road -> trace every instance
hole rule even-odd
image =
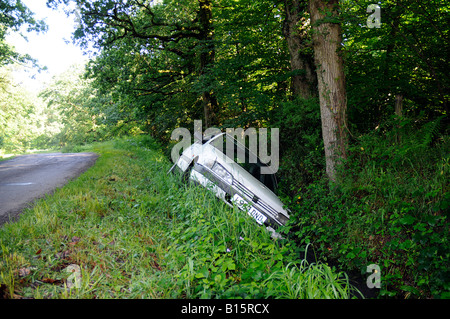
[[[94,164],[98,156],[96,153],[47,153],[45,154],[35,154],[19,156],[10,160],[0,162],[0,227],[6,222],[10,220],[14,220],[25,208],[36,200],[64,185],[70,180],[78,176]]]

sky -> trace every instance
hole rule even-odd
[[[52,77],[67,70],[71,65],[84,62],[87,58],[83,53],[81,49],[72,43],[72,34],[76,26],[74,17],[69,17],[61,10],[58,11],[47,8],[46,4],[46,0],[21,0],[34,13],[37,20],[44,20],[48,26],[48,32],[38,34],[35,32],[27,33],[28,42],[17,34],[11,34],[7,39],[8,42],[15,46],[17,51],[24,54],[27,53],[32,57],[37,60],[41,66],[45,66],[49,69],[38,74],[36,70],[20,71],[15,71],[14,76],[15,80],[31,91],[37,91],[43,87],[45,83],[50,81]],[[31,79],[31,75],[35,75],[35,80]]]

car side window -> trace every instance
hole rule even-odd
[[[225,148],[224,146],[224,142],[223,135],[221,135],[217,137],[212,141],[210,142],[210,146],[211,145],[223,153],[224,153]]]
[[[261,174],[261,167],[267,166],[256,157],[256,164],[254,158],[250,158],[250,152],[247,147],[241,145],[237,143],[235,139],[233,139],[231,144],[235,146],[234,147],[232,156],[227,151],[227,147],[226,143],[227,139],[231,139],[231,137],[227,135],[223,135],[210,142],[213,146],[225,154],[235,162],[243,168],[272,191],[276,193],[276,186],[277,188],[276,180],[274,174]],[[227,136],[224,140],[223,136]],[[241,156],[244,155],[244,158]]]

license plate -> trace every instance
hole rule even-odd
[[[235,194],[232,199],[232,202],[236,205],[242,210],[248,211],[247,210],[249,209],[246,206],[250,205],[240,196],[241,195]]]
[[[232,199],[232,202],[236,204],[241,210],[246,211],[252,217],[260,224],[262,225],[267,219],[268,218],[253,207],[249,207],[251,206],[240,196],[241,195],[235,194]]]
[[[267,218],[267,217],[258,211],[253,207],[248,211],[248,214],[254,218],[259,224],[263,225]]]

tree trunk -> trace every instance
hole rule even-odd
[[[214,64],[215,56],[215,47],[213,41],[213,37],[214,31],[212,25],[212,4],[210,0],[198,0],[200,8],[199,9],[199,20],[201,27],[200,31],[202,43],[200,55],[200,74],[201,80],[209,83],[203,83],[203,86],[207,88],[202,94],[202,100],[204,112],[204,124],[206,128],[216,124],[216,120],[218,104],[213,92],[209,89],[210,85],[208,77],[206,75],[207,69]]]
[[[403,94],[399,93],[398,92],[395,96],[395,113],[398,117],[402,117],[403,113]]]
[[[285,19],[283,29],[283,33],[286,39],[288,49],[290,56],[291,71],[298,71],[298,73],[292,77],[291,89],[294,96],[299,96],[304,98],[308,98],[315,94],[315,87],[317,80],[313,65],[313,56],[309,53],[306,52],[307,46],[307,34],[308,22],[306,19],[302,19],[302,14],[308,10],[307,0],[285,0]]]
[[[342,58],[339,53],[342,40],[341,29],[340,25],[336,20],[337,14],[336,10],[339,2],[338,0],[309,0],[311,20],[313,30],[313,41],[315,61],[317,73],[323,138],[325,150],[326,166],[326,171],[328,176],[332,181],[336,181],[336,167],[340,159],[347,157],[347,140],[346,111],[347,105],[345,83],[345,78]]]
[[[403,115],[403,94],[399,93],[398,92],[395,96],[395,108],[394,106],[396,116],[400,119]],[[401,141],[401,133],[399,129],[399,127],[397,127],[396,138],[397,143],[399,144]]]

